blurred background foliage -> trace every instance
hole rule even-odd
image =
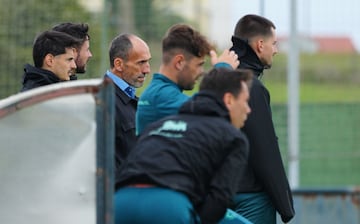
[[[32,43],[37,34],[61,22],[81,22],[89,24],[90,28],[92,58],[88,65],[88,71],[79,77],[80,79],[101,77],[104,73],[108,66],[108,46],[112,38],[123,32],[131,32],[140,36],[149,43],[152,55],[151,67],[154,73],[160,65],[161,38],[169,27],[173,24],[181,22],[190,24],[196,28],[198,24],[185,18],[169,9],[168,3],[155,7],[154,0],[136,0],[132,1],[120,0],[104,0],[103,10],[90,10],[78,1],[68,0],[57,1],[51,0],[0,0],[0,25],[0,99],[18,92],[20,88],[24,64],[28,63],[32,64]],[[348,100],[356,98],[356,94],[360,95],[356,87],[360,82],[360,54],[307,54],[303,53],[300,57],[300,76],[302,92],[301,100],[305,102],[316,98],[318,94],[307,94],[306,88],[317,84],[319,91],[331,89],[336,85],[338,98]],[[275,102],[286,102],[287,54],[279,53],[274,59],[273,68],[264,72],[263,81],[274,91],[272,95]],[[329,101],[333,96],[320,94],[319,100]],[[347,95],[341,91],[342,87],[344,91],[351,89],[355,94]],[[138,91],[140,95],[147,83]],[[151,79],[151,75],[149,75],[147,82]],[[219,53],[224,49],[218,49]],[[211,66],[207,63],[207,69]],[[191,90],[188,94],[193,94]]]
[[[104,11],[91,12],[78,2],[80,1],[68,0],[57,1],[51,0],[0,0],[0,36],[0,99],[15,93],[20,90],[24,64],[28,63],[33,64],[32,57],[32,45],[35,38],[40,32],[50,29],[55,25],[62,22],[72,22],[87,23],[90,28],[92,58],[88,65],[87,72],[79,77],[81,79],[102,77],[108,65],[108,47],[111,39],[120,33],[127,32],[131,32],[136,34],[148,41],[152,51],[154,60],[154,64],[159,65],[160,46],[159,42],[169,26],[175,23],[182,22],[189,22],[165,9],[158,9],[153,7],[152,0],[114,1],[104,1]]]
[[[29,0],[25,1],[17,0],[0,0],[0,29],[0,80],[0,98],[19,92],[21,85],[21,81],[24,64],[28,63],[33,64],[32,57],[32,45],[35,38],[39,33],[50,28],[57,23],[64,21],[89,21],[92,15],[74,0],[68,0],[56,1],[55,5],[53,1],[39,0]]]

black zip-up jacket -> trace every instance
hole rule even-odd
[[[248,156],[248,143],[245,135],[231,124],[227,108],[220,99],[209,93],[201,92],[194,96],[181,107],[178,115],[173,115],[162,119],[149,125],[140,136],[137,143],[130,153],[117,178],[117,188],[135,183],[149,183],[183,192],[189,197],[204,223],[215,223],[222,218],[236,191],[239,184],[243,179],[242,170],[247,166]]]
[[[55,83],[62,82],[61,81],[53,72],[39,68],[33,66],[27,63],[24,67],[24,72],[21,92],[32,89],[38,87],[47,85]]]
[[[249,104],[251,111],[242,129],[248,138],[250,146],[249,165],[247,172],[248,182],[240,184],[238,189],[238,193],[247,192],[256,192],[265,191],[269,196],[274,206],[284,222],[288,222],[295,214],[293,206],[293,200],[291,191],[283,164],[272,118],[270,103],[270,96],[269,92],[263,84],[259,81],[259,77],[265,68],[260,61],[256,54],[247,42],[234,36],[232,38],[233,46],[230,48],[238,55],[240,62],[238,68],[252,69],[254,76],[253,82],[250,94]]]

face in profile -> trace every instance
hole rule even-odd
[[[249,97],[249,89],[245,82],[241,82],[242,88],[242,89],[238,95],[236,96],[231,95],[230,97],[231,97],[230,103],[227,104],[231,119],[231,122],[235,128],[241,128],[243,127],[248,115],[251,111],[251,110],[248,103]]]
[[[86,72],[86,66],[88,62],[92,56],[92,54],[90,50],[90,41],[88,40],[86,40],[78,50],[76,60],[75,60],[77,68],[76,67],[76,72],[74,70],[74,73],[84,73]]]
[[[128,60],[123,60],[122,73],[122,78],[130,85],[136,88],[142,87],[145,80],[146,75],[150,73],[150,62],[151,56],[149,48],[147,44],[143,41],[137,38],[132,39],[133,48],[130,50]]]
[[[264,66],[265,66],[268,68],[270,68],[272,66],[273,60],[274,55],[277,54],[278,51],[277,46],[277,40],[276,33],[274,28],[271,28],[272,32],[272,35],[268,37],[262,39],[262,50],[260,53],[259,57]]]
[[[65,53],[54,56],[53,57],[52,55],[53,59],[51,62],[50,68],[53,73],[61,80],[65,81],[70,80],[70,76],[74,73],[73,72],[76,68],[75,58],[76,56],[76,50],[73,48],[66,48]]]
[[[184,66],[178,77],[178,85],[184,90],[192,90],[194,87],[197,80],[202,76],[204,72],[205,56],[203,57],[191,57],[190,59],[184,60]]]

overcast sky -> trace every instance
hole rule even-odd
[[[360,51],[360,0],[297,0],[297,26],[299,35],[320,36],[347,36],[351,38],[356,48]],[[209,31],[209,37],[221,47],[227,47],[230,43],[229,36],[232,35],[235,25],[239,18],[247,14],[260,14],[261,10],[260,3],[263,2],[264,10],[263,15],[271,20],[275,23],[278,36],[288,36],[290,28],[290,0],[223,0],[211,0],[209,7],[212,13],[209,17],[212,25]]]
[[[352,39],[356,48],[360,51],[360,0],[297,0],[297,19],[298,33],[305,35],[325,35],[348,36]],[[219,27],[223,27],[229,30],[225,35],[231,35],[234,27],[238,19],[243,15],[251,13],[260,14],[262,10],[260,6],[262,1],[264,8],[263,15],[273,21],[277,28],[278,35],[288,35],[290,28],[290,0],[223,0],[213,0],[214,15],[218,15],[222,14],[219,4],[223,3],[227,1],[229,3],[225,9],[227,17],[226,20],[228,24],[224,26],[224,21],[217,16],[214,16],[214,23],[216,24],[211,32],[215,39],[223,39],[220,36],[216,37],[219,32]]]

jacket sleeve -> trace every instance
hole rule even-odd
[[[267,192],[274,206],[281,216],[281,217],[284,222],[288,222],[295,214],[293,206],[293,202],[291,190],[288,181],[283,164],[273,123],[271,114],[269,93],[261,83],[256,78],[251,90],[249,104],[252,110],[247,120],[243,129],[249,139],[250,147],[250,152],[249,163],[254,172],[256,180],[264,187],[264,191]]]
[[[201,223],[208,224],[213,224],[218,223],[219,220],[225,215],[227,207],[224,203],[215,200],[215,198],[210,195],[208,195],[205,199],[205,201],[198,211],[198,213],[200,217]]]
[[[199,210],[199,215],[201,219],[202,223],[218,223],[219,220],[225,216],[226,210],[229,206],[236,192],[238,184],[240,179],[243,174],[238,173],[245,170],[245,168],[248,164],[248,148],[249,146],[247,140],[243,138],[237,138],[230,144],[228,149],[224,149],[225,152],[228,153],[216,172],[215,172],[210,184],[210,189],[203,202]]]

